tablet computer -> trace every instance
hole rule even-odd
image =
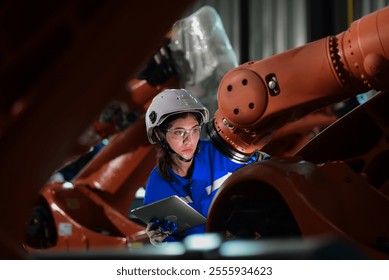
[[[175,195],[158,201],[142,206],[132,209],[129,213],[141,220],[146,224],[153,218],[157,218],[161,220],[167,219],[176,223],[177,227],[177,232],[185,230],[190,228],[196,226],[200,225],[206,222],[206,218],[189,205],[183,200]]]

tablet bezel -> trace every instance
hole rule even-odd
[[[206,218],[189,205],[182,199],[175,195],[158,201],[145,205],[135,208],[130,211],[131,215],[135,216],[147,225],[152,218],[156,218],[160,220],[168,219],[176,223],[177,227],[178,227],[177,232],[178,232],[206,223]]]

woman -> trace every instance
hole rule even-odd
[[[170,196],[175,195],[182,198],[192,207],[207,218],[210,205],[218,189],[227,177],[235,171],[245,165],[234,162],[224,155],[208,140],[200,140],[201,126],[209,120],[209,112],[196,97],[192,96],[186,89],[168,89],[157,95],[153,100],[146,113],[146,128],[149,141],[153,144],[158,144],[157,166],[152,170],[146,185],[144,204],[148,204]],[[161,223],[153,222],[149,223],[146,230],[153,244],[165,240],[179,240],[189,234],[205,232],[205,224],[186,230],[182,236],[172,234],[175,225],[168,222],[164,224],[165,230],[160,230]],[[264,159],[267,154],[259,153],[259,158],[254,158],[252,162]]]

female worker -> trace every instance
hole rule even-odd
[[[157,165],[152,171],[147,182],[144,200],[144,205],[175,195],[183,199],[192,207],[207,218],[210,205],[219,187],[234,171],[245,165],[233,162],[216,148],[210,140],[200,139],[201,128],[209,119],[209,113],[199,100],[184,89],[168,89],[157,95],[152,101],[146,113],[146,128],[149,141],[153,144],[158,144]],[[165,240],[169,241],[181,239],[187,235],[195,233],[205,233],[205,224],[185,230],[183,235],[174,234],[174,224],[167,222],[163,231],[158,223],[165,221],[155,221],[148,224],[146,230],[153,244]],[[249,163],[264,159],[269,156],[259,152]]]

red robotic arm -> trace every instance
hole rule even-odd
[[[389,73],[389,6],[360,19],[351,24],[348,30],[337,35],[328,37],[257,62],[248,62],[232,70],[226,74],[220,84],[218,92],[218,110],[215,114],[213,122],[208,123],[208,131],[211,139],[227,154],[234,160],[243,162],[257,150],[263,148],[268,142],[274,130],[311,112],[326,105],[341,101],[353,96],[371,89],[384,90],[389,88],[389,81],[386,77]]]
[[[333,237],[354,245],[371,259],[388,259],[389,225],[385,222],[389,213],[389,179],[387,175],[388,157],[388,115],[387,111],[389,82],[387,78],[389,71],[389,6],[354,22],[347,31],[274,56],[259,62],[249,62],[227,73],[221,82],[218,94],[219,109],[208,128],[211,139],[234,160],[243,162],[257,150],[264,148],[273,135],[277,135],[281,127],[323,107],[373,89],[381,92],[328,127],[291,157],[274,157],[270,160],[249,165],[235,172],[222,185],[213,201],[208,215],[207,228],[208,232],[223,232],[227,239],[244,238],[258,239],[273,238],[316,238],[327,240]]]

